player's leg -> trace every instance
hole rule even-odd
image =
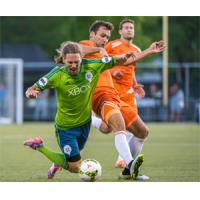
[[[77,141],[77,143],[75,139],[74,142],[70,142],[74,145],[69,146],[68,145],[69,150],[67,151],[71,152],[70,151],[71,146],[73,146],[74,151],[76,151],[77,152],[72,154],[80,155],[79,151],[81,151],[84,147],[85,144],[87,140],[90,129],[91,121],[89,121],[89,122],[82,126],[77,129],[71,129],[71,132],[75,132],[76,138],[78,137]],[[79,166],[81,162],[81,160],[79,156],[75,156],[75,159],[72,160],[72,158],[68,158],[69,161],[73,161],[74,162],[69,162],[69,171],[76,172],[77,172]],[[59,170],[59,166],[54,163],[53,164],[48,171],[48,178],[53,178],[58,170]],[[57,138],[58,140],[60,139],[58,138]],[[78,133],[79,135],[76,134]],[[60,141],[59,142],[60,144]]]
[[[123,174],[124,176],[125,177],[129,177],[129,179],[131,174],[136,180],[138,177],[140,168],[143,162],[144,157],[143,156],[142,154],[137,154],[135,157],[135,150],[134,145],[131,145],[134,137],[133,136],[129,138],[129,147],[131,151],[132,157],[133,155],[134,161],[131,170],[129,171],[125,169],[122,173],[121,175],[123,179]],[[135,107],[129,105],[124,102],[121,102],[121,106],[120,110],[123,115],[123,117],[125,121],[126,127],[128,127],[128,128],[138,120],[138,113],[136,105]],[[135,130],[131,129],[131,132],[128,133],[133,135],[135,134]]]
[[[79,137],[81,133],[80,128],[82,127],[78,127],[70,129],[66,130],[62,130],[58,129],[57,128],[56,135],[60,148],[64,154],[65,158],[68,162],[68,170],[73,173],[78,173],[80,162],[81,164],[81,158],[80,153],[79,146],[77,138]],[[57,162],[56,164],[58,164]]]
[[[102,120],[102,119],[94,115],[92,115],[92,126],[97,129],[101,132],[105,134],[111,133],[112,129],[108,127],[108,125],[103,121]]]
[[[136,158],[142,154],[139,153],[141,153],[145,140],[147,137],[149,133],[149,129],[148,128],[140,117],[138,116],[136,121],[133,122],[128,128],[128,130],[135,134],[129,142],[130,149],[133,157],[133,158],[137,159]],[[136,179],[141,180],[149,180],[149,177],[145,175],[139,175],[139,170],[137,171],[136,169],[136,172],[138,175]],[[141,158],[139,164],[141,164],[143,162],[143,158]]]
[[[126,139],[125,132],[125,125],[123,117],[117,105],[114,104],[110,102],[105,102],[102,107],[101,110],[101,115],[103,119],[113,131],[115,139],[115,145],[116,149],[119,154],[125,161],[127,165],[128,166],[133,159],[129,148],[128,143]]]
[[[62,168],[67,169],[68,169],[68,164],[63,154],[61,153],[59,153],[55,152],[44,146],[43,142],[41,138],[35,137],[37,138],[30,139],[24,142],[24,145],[31,147],[31,148],[40,152],[46,156],[47,158],[53,162],[54,162],[61,166]]]
[[[128,104],[121,102],[122,105],[120,110],[123,115],[125,122],[127,130],[130,133],[127,135],[131,134],[135,136],[130,137],[129,140],[129,144],[133,158],[136,158],[139,154],[141,152],[144,141],[147,136],[148,136],[149,130],[148,128],[138,114],[138,111],[136,106],[129,106]]]
[[[135,138],[138,138],[138,142],[141,143],[142,140],[144,143],[145,137],[146,139],[149,133],[149,128],[148,128],[140,117],[139,114],[137,118],[127,129],[128,131],[134,134]]]
[[[79,171],[79,167],[81,163],[81,159],[80,152],[84,147],[87,141],[89,135],[91,124],[91,120],[85,124],[77,128],[75,134],[76,140],[74,140],[74,144],[71,145],[72,149],[71,156],[68,158],[69,162],[69,171],[76,173]]]
[[[119,154],[116,162],[115,165],[116,168],[124,168],[126,164],[122,157],[121,157]],[[126,132],[126,139],[129,145],[129,141],[132,139],[133,135],[133,134],[127,131]],[[130,145],[129,146],[130,148]]]

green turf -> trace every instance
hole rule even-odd
[[[154,123],[148,125],[150,129],[150,135],[144,146],[143,151],[145,157],[142,169],[143,172],[151,177],[150,181],[162,181],[166,182],[171,181],[186,181],[184,182],[200,181],[200,126],[196,124],[184,124]],[[55,137],[53,123],[26,123],[23,125],[18,125],[0,126],[0,181],[49,181],[47,178],[47,171],[51,163],[40,153],[22,145],[24,140],[31,137],[40,136],[44,139],[45,144],[55,150],[59,151]],[[85,148],[82,152],[82,158],[95,158],[101,163],[103,171],[101,181],[109,181],[114,182],[119,181],[117,177],[121,170],[113,167],[116,160],[117,156],[114,146],[113,134],[105,135],[101,134],[92,128],[89,139]],[[67,171],[63,170],[51,181],[68,182],[73,181],[80,181],[77,174],[71,174]]]

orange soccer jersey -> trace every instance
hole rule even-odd
[[[131,65],[123,66],[117,66],[110,69],[111,75],[113,71],[117,70],[122,72],[123,76],[119,79],[117,79],[113,78],[113,82],[115,87],[119,93],[121,99],[129,104],[131,104],[132,101],[133,103],[134,94],[129,93],[129,92],[133,85],[133,79],[135,71],[135,67],[137,67],[133,64],[129,64]],[[129,45],[125,43],[120,39],[118,39],[108,43],[105,48],[109,55],[111,56],[124,54],[130,52],[141,52],[141,50],[135,45]]]
[[[100,76],[96,87],[106,87],[113,88],[114,90],[113,80],[112,82],[112,77],[109,70],[105,70],[107,71],[102,72]],[[101,59],[102,57],[103,56],[99,53],[93,53],[95,54],[90,54],[85,56],[84,58],[90,58]],[[87,46],[96,47],[96,46],[92,41],[88,40],[82,40],[84,41],[80,41],[80,44],[86,45]]]
[[[106,71],[102,72],[100,76],[96,87],[93,93],[92,98],[92,108],[95,113],[99,116],[107,123],[110,116],[114,113],[121,112],[124,118],[126,126],[127,127],[131,125],[133,121],[135,121],[137,117],[137,109],[136,109],[121,101],[119,95],[118,91],[114,88],[113,80],[111,75],[110,70],[104,70]],[[92,41],[88,40],[85,40],[80,42],[80,44],[86,45],[88,46],[95,47],[95,45]],[[96,54],[91,54],[84,57],[86,58],[102,58],[102,55],[99,53],[94,53]]]
[[[119,99],[118,94],[113,84],[112,77],[109,70],[104,70],[106,71],[102,72],[100,76],[96,87],[93,93],[92,100],[92,107],[95,113],[101,116],[101,109],[103,102],[107,101],[112,102],[114,103],[112,104],[119,104]],[[84,40],[79,43],[87,46],[96,47],[96,46],[92,41],[88,40]],[[84,57],[87,58],[94,58],[101,59],[102,57],[103,56],[99,53],[93,53],[95,54],[91,54]]]

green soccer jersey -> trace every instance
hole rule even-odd
[[[57,66],[54,68],[47,74],[34,84],[38,90],[42,91],[49,88],[54,88],[57,93],[57,111],[55,119],[56,126],[61,129],[65,129],[74,128],[82,125],[89,121],[91,117],[91,96],[94,89],[97,83],[99,76],[102,71],[110,68],[116,64],[116,60],[113,56],[112,58],[103,58],[102,60],[94,59],[82,59],[80,70],[79,74],[75,76],[70,75],[67,70],[65,66]]]

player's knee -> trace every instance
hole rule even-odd
[[[111,127],[113,132],[119,131],[123,131],[126,130],[125,123],[123,118],[122,115],[117,113],[118,114],[113,114],[108,121],[109,128],[110,127]]]
[[[104,123],[102,123],[99,130],[103,133],[106,134],[112,133],[110,132],[113,130]]]
[[[100,131],[105,134],[107,134],[111,133],[112,129],[108,128],[100,128]]]
[[[126,130],[125,125],[124,123],[120,122],[114,122],[116,123],[112,123],[111,127],[112,127],[113,132],[121,131],[125,131]]]
[[[143,139],[147,138],[149,134],[149,128],[145,126],[143,130],[141,135]]]

